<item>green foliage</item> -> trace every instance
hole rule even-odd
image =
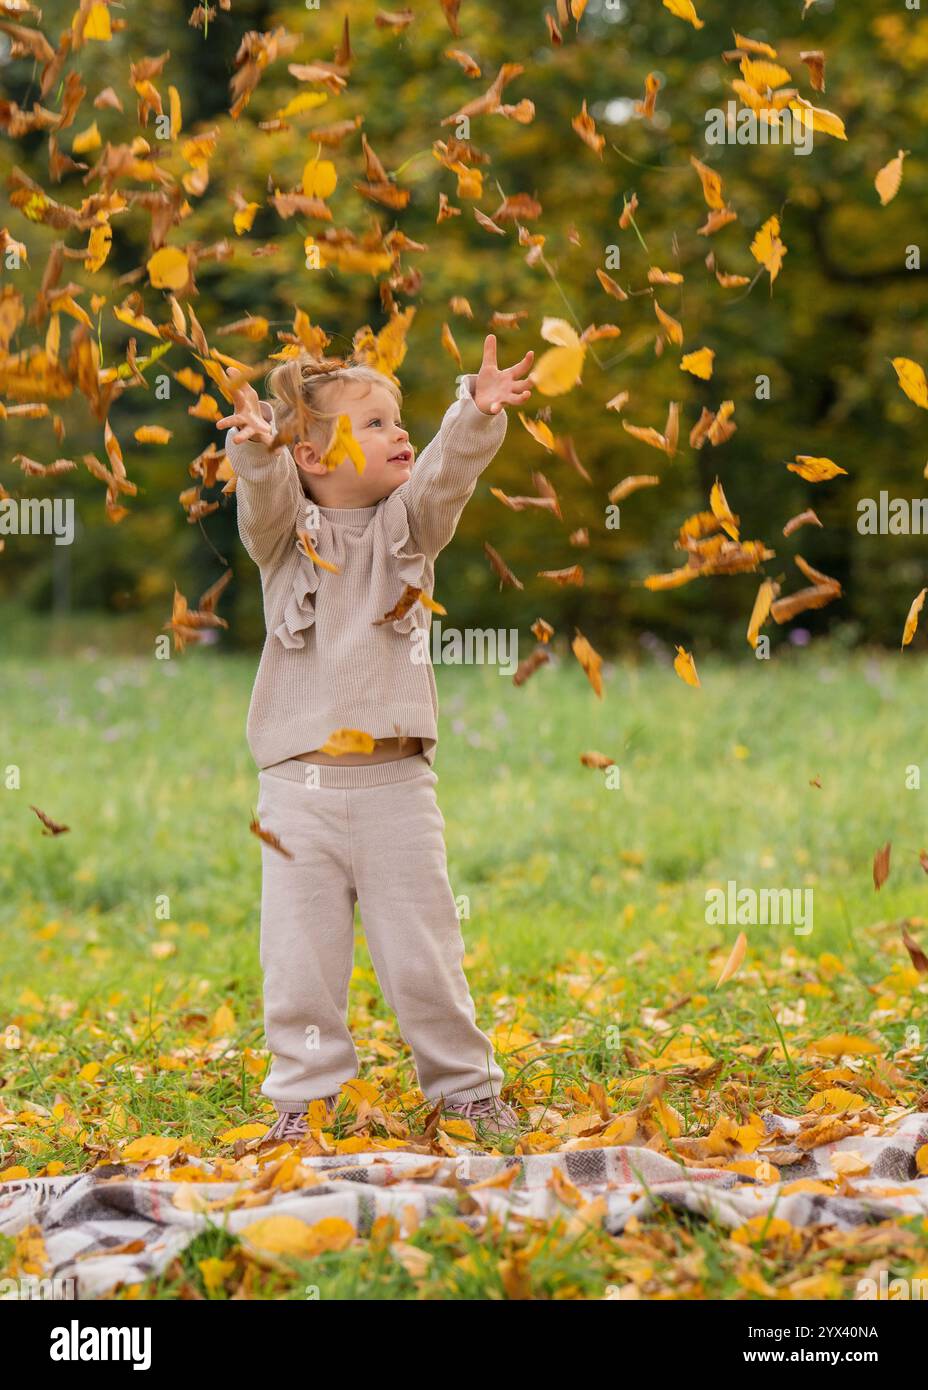
[[[397,32],[375,25],[376,0],[333,6],[239,4],[213,15],[206,35],[188,26],[184,7],[157,0],[125,11],[126,29],[76,55],[89,96],[61,145],[96,118],[105,141],[148,138],[163,170],[179,180],[189,170],[180,153],[137,126],[127,67],[143,53],[171,51],[158,87],[177,86],[184,105],[184,138],[216,130],[208,185],[166,241],[229,250],[201,263],[193,305],[212,345],[250,362],[279,345],[219,336],[220,327],[252,313],[288,332],[298,306],[344,350],[363,323],[379,329],[387,318],[372,276],[305,269],[302,237],[327,225],[300,217],[282,221],[266,202],[271,188],[297,188],[304,164],[320,150],[311,130],[362,113],[368,141],[411,200],[397,213],[364,200],[353,187],[365,175],[359,135],[333,153],[340,181],[330,201],[335,227],[396,226],[426,250],[405,252],[402,267],[422,284],[394,289],[398,307],[417,306],[401,376],[407,424],[421,449],[452,399],[457,365],[440,348],[441,324],[447,321],[471,370],[494,312],[524,314],[518,329],[497,329],[502,363],[545,347],[539,332],[544,317],[619,325],[623,336],[591,345],[580,386],[566,397],[533,397],[528,414],[549,405],[554,433],[571,436],[592,484],[533,442],[511,410],[507,442],[482,480],[438,572],[436,592],[458,626],[526,627],[540,614],[568,632],[577,624],[603,651],[624,652],[646,631],[697,648],[740,649],[759,576],[712,577],[664,594],[646,591],[641,579],[681,563],[673,539],[685,515],[704,507],[717,472],[746,538],[761,538],[778,553],[765,570],[800,588],[795,552],[843,582],[843,598],[798,620],[815,634],[839,625],[845,640],[897,643],[905,614],[924,577],[922,537],[858,535],[856,503],[860,497],[919,495],[926,448],[922,413],[900,393],[889,359],[900,354],[928,363],[924,279],[903,260],[923,229],[926,94],[916,79],[928,48],[928,17],[817,2],[804,17],[769,0],[698,6],[706,25],[698,32],[652,0],[596,3],[551,46],[541,4],[466,0],[455,39],[436,4],[417,8],[412,25]],[[148,634],[166,620],[175,581],[192,600],[233,559],[237,578],[221,609],[233,625],[225,643],[256,643],[263,634],[257,573],[238,545],[229,499],[200,526],[188,526],[176,496],[191,483],[187,465],[218,433],[186,412],[194,399],[174,382],[170,403],[136,387],[117,400],[109,417],[140,490],[118,528],[104,520],[102,487],[83,470],[50,484],[23,479],[6,461],[1,479],[13,493],[75,495],[84,531],[58,569],[48,541],[10,538],[0,558],[0,595],[21,594],[35,609],[85,607],[133,613]],[[802,95],[845,119],[848,142],[817,134],[813,154],[800,158],[789,147],[705,145],[705,111],[728,101],[738,66],[721,60],[735,30],[773,43]],[[491,216],[505,193],[537,196],[544,211],[527,229],[545,235],[544,262],[531,266],[510,222],[504,239],[483,230],[430,149],[455,130],[445,119],[489,86],[503,62],[523,64],[503,100],[535,103],[532,123],[478,114],[470,138],[488,156],[481,210]],[[99,317],[104,366],[123,360],[131,331],[111,314],[132,283],[157,322],[169,317],[163,294],[135,275],[151,253],[149,212],[138,205],[115,217],[111,260],[93,276],[71,259],[63,276],[108,299]],[[44,462],[102,450],[102,426],[77,394],[59,407],[68,430],[59,446],[46,422],[6,423],[7,459],[21,451]],[[278,131],[260,129],[300,90],[287,65],[333,58],[349,17],[353,62],[345,91]],[[714,379],[703,383],[678,370],[678,347],[657,357],[648,265],[685,274],[683,287],[658,286],[660,305],[684,324],[686,352],[707,345],[716,351]],[[281,27],[298,36],[295,50],[270,63],[239,119],[227,115],[236,53],[245,33]],[[789,252],[771,295],[766,271],[750,291],[722,289],[702,263],[710,249],[725,272],[755,275],[750,238],[775,213]],[[682,401],[681,450],[672,461],[630,437],[604,402],[627,389],[626,420],[662,427],[669,399]],[[53,242],[84,246],[85,234],[56,232],[12,212],[8,229],[29,246],[29,269],[9,279],[33,298]],[[17,165],[73,207],[90,191],[73,172],[50,184],[45,141],[32,134],[10,149]],[[715,166],[739,219],[709,239],[695,234],[707,212],[690,154]],[[703,405],[715,410],[724,398],[736,401],[737,434],[718,449],[691,450],[686,438]],[[561,495],[565,518],[507,511],[488,492],[531,493],[533,470],[545,473]],[[625,474],[657,471],[663,483],[626,501],[619,532],[605,529],[606,492]],[[784,468],[798,452],[833,457],[849,475],[814,487]],[[900,195],[881,208],[872,177],[900,148],[910,151]],[[622,251],[617,281],[637,294],[622,304],[604,294],[595,275],[613,245]],[[31,61],[16,60],[4,70],[8,94],[23,104],[36,93]],[[570,128],[584,100],[606,142],[601,160]],[[500,591],[481,549],[488,539],[526,586]],[[827,57],[825,94],[813,92],[798,51],[822,47]],[[534,574],[580,561],[587,577],[583,589],[558,588]],[[662,81],[653,124],[630,113],[650,71]],[[232,194],[263,204],[249,234],[232,228]],[[176,431],[168,447],[134,445],[131,431],[147,422]],[[825,526],[782,538],[783,522],[811,505]],[[126,114],[91,107],[90,99],[107,84],[122,94]],[[638,193],[637,230],[619,231],[617,217],[631,192]],[[444,53],[462,47],[483,69],[473,81]],[[74,7],[45,7],[45,31],[55,35]],[[10,350],[41,340],[45,325],[20,327]],[[198,363],[175,345],[164,359],[173,371]],[[440,191],[463,215],[436,223]],[[473,321],[451,314],[452,295],[470,299]],[[770,376],[772,400],[755,399],[757,375]],[[567,536],[588,527],[590,548],[571,547]],[[60,109],[60,85],[43,104]]]

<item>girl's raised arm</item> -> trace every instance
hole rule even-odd
[[[235,392],[236,411],[217,422],[217,428],[231,423],[225,438],[225,451],[237,480],[236,490],[238,530],[246,550],[259,567],[273,563],[286,546],[293,543],[296,523],[306,499],[301,486],[295,462],[288,448],[270,449],[270,443],[277,434],[272,405],[265,401],[260,401],[251,386]]]

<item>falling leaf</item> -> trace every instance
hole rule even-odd
[[[333,563],[322,559],[313,546],[311,538],[308,532],[302,529],[298,529],[298,548],[317,565],[329,572],[337,574],[341,572],[341,568]]]
[[[787,468],[810,482],[816,483],[828,480],[839,475],[846,475],[847,471],[828,458],[800,455],[796,455],[796,463],[787,463]]]
[[[30,809],[32,809],[46,828],[42,833],[46,835],[56,836],[69,831],[70,827],[56,822],[34,805],[30,805]]]
[[[882,205],[886,205],[895,198],[901,185],[903,170],[903,160],[909,152],[900,149],[897,156],[880,169],[875,177],[874,184]]]
[[[278,837],[272,832],[262,827],[257,817],[253,816],[249,827],[250,831],[265,843],[279,852],[285,857],[292,860],[295,856],[287,849],[283,845]]]
[[[695,29],[701,29],[704,23],[698,16],[691,0],[663,0],[663,5],[675,16],[685,20],[692,24]]]
[[[815,91],[825,92],[825,53],[821,50],[809,50],[807,51],[800,51],[799,58],[807,67],[809,71],[811,84]]]
[[[541,330],[542,338],[557,345],[541,355],[527,378],[542,395],[559,395],[568,392],[580,381],[586,353],[586,345],[566,321],[554,318],[545,318]]]
[[[156,288],[162,288],[176,291],[181,290],[188,284],[190,277],[190,268],[187,253],[177,247],[163,247],[148,259],[147,268],[151,285]]]
[[[759,631],[770,614],[772,601],[780,592],[779,584],[766,578],[761,584],[758,590],[750,618],[747,633],[747,640],[751,647],[756,649]]]
[[[700,179],[705,200],[708,207],[715,210],[724,210],[725,204],[722,195],[722,180],[720,175],[714,170],[691,155],[690,162],[695,169]]]
[[[908,931],[907,926],[903,923],[901,930],[902,939],[914,967],[921,974],[928,974],[928,956]]]
[[[750,250],[755,259],[767,269],[770,275],[771,287],[782,267],[783,259],[787,253],[787,249],[779,237],[780,225],[778,217],[772,215],[758,231],[751,243]]]
[[[928,383],[924,369],[913,360],[903,357],[892,358],[892,364],[897,373],[899,384],[906,395],[919,407],[928,409]]]
[[[730,980],[739,970],[745,958],[747,945],[747,937],[744,932],[740,932],[735,942],[731,952],[723,968],[715,987],[717,989]]]
[[[645,78],[645,93],[644,100],[635,103],[635,113],[646,119],[651,119],[654,114],[657,93],[661,84],[656,73],[650,71]]]
[[[622,480],[612,488],[608,494],[608,500],[612,503],[618,503],[641,488],[656,486],[660,484],[660,477],[656,475],[630,475]]]
[[[795,112],[802,112],[804,123],[807,129],[810,118],[813,129],[829,135],[840,140],[847,140],[844,124],[841,118],[834,113],[823,109],[813,107],[810,103],[799,96],[789,102],[790,109]]]
[[[656,316],[667,334],[669,341],[677,345],[683,345],[683,328],[679,322],[663,310],[655,298],[653,305]]]
[[[173,431],[161,426],[139,426],[134,432],[134,437],[138,443],[152,443],[163,444],[169,442],[173,435]]]
[[[708,380],[712,377],[715,352],[706,346],[682,357],[679,365],[681,370],[685,370],[704,380]]]
[[[808,509],[789,519],[783,528],[783,534],[785,538],[791,535],[802,526],[806,524],[813,524],[821,528],[822,523],[813,510]]]
[[[531,436],[548,451],[552,451],[555,446],[554,437],[549,425],[541,420],[532,420],[526,417],[523,412],[519,411],[518,416],[522,424]]]
[[[599,698],[603,697],[603,684],[601,675],[602,659],[589,642],[578,630],[571,644],[573,653],[586,674],[594,691]]]
[[[581,139],[601,157],[606,137],[596,132],[595,121],[588,115],[586,100],[583,100],[581,114],[572,118],[571,123],[574,130],[580,135]]]
[[[675,644],[677,654],[673,663],[676,674],[687,684],[694,687],[699,687],[701,683],[697,674],[692,654],[688,652],[681,646]]]
[[[739,518],[732,514],[719,479],[717,476],[710,491],[710,509],[728,535],[734,540],[738,540],[738,528]]]
[[[891,842],[887,842],[874,856],[873,865],[873,879],[875,888],[878,892],[888,878],[890,866]]]
[[[335,439],[322,460],[329,470],[333,470],[350,457],[359,477],[365,471],[366,461],[362,448],[353,434],[350,415],[342,413],[338,415]]]
[[[912,601],[905,623],[901,646],[903,648],[911,643],[917,629],[919,617],[928,589],[923,588],[920,592]]]

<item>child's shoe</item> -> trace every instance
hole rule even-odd
[[[518,1135],[520,1131],[520,1121],[512,1107],[501,1101],[497,1094],[475,1100],[444,1103],[444,1110],[469,1120],[473,1125],[479,1137],[496,1137],[506,1134]]]
[[[300,1143],[307,1138],[306,1111],[281,1111],[277,1120],[259,1142],[262,1148],[265,1144],[283,1142]],[[339,1099],[339,1093],[337,1092],[324,1098],[326,1107],[326,1120],[332,1119]]]

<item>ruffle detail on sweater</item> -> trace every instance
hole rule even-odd
[[[426,588],[424,573],[427,565],[427,557],[411,548],[408,513],[402,498],[390,498],[385,505],[385,517],[390,555],[396,560],[399,579],[404,583],[422,590]],[[417,600],[403,617],[392,620],[392,628],[399,633],[407,633],[415,628],[424,626],[428,620],[424,606]]]
[[[313,596],[318,588],[320,577],[315,563],[303,552],[297,536],[294,543],[298,551],[299,559],[290,594],[287,600],[282,621],[275,630],[275,634],[284,647],[290,649],[305,647],[304,632],[315,623],[315,613]],[[308,516],[299,528],[308,534],[313,548],[318,548],[319,527],[310,525]]]

